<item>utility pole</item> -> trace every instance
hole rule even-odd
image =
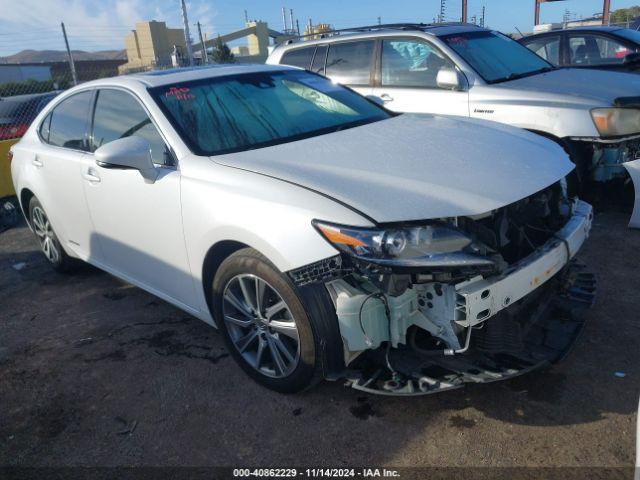
[[[283,33],[286,33],[288,29],[287,23],[286,12],[286,8],[283,6],[281,9],[282,18],[283,26]]]
[[[381,18],[379,15],[377,18],[378,25],[381,25]]]
[[[443,23],[445,18],[446,2],[446,0],[440,0],[440,4],[439,23]]]
[[[294,16],[293,9],[291,9],[289,10],[290,22],[290,28],[292,34],[294,31]]]
[[[480,21],[480,27],[484,28],[485,26],[485,18],[486,8],[483,4],[482,11],[482,15]]]
[[[536,26],[540,24],[540,0],[535,0],[535,9],[534,22],[534,26]]]
[[[62,21],[61,26],[64,39],[68,56],[71,74],[72,76],[73,86],[77,85],[77,77],[73,57],[70,49],[66,31],[64,23]]]
[[[181,0],[181,12],[183,21],[186,51],[188,59],[189,65],[193,67],[193,55],[192,48],[191,39],[188,20],[186,7],[185,0]]]
[[[202,51],[202,60],[203,64],[208,64],[208,57],[204,40],[202,33],[201,26],[200,22],[198,20],[197,25],[198,33],[201,45]]]
[[[467,9],[467,0],[462,0],[462,9],[461,22],[463,23],[467,23],[468,14]]]
[[[296,25],[297,35],[299,36],[301,35],[300,31],[300,27],[298,19],[296,19]]]
[[[602,21],[603,25],[610,25],[610,0],[604,0],[603,11]]]
[[[249,19],[248,18],[248,13],[246,9],[245,8],[244,13],[245,24],[248,23]]]
[[[311,34],[313,33],[313,25],[312,20],[313,19],[309,18],[308,23],[308,33]]]

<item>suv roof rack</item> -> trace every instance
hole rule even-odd
[[[310,37],[323,39],[337,34],[346,33],[354,33],[393,29],[400,30],[427,30],[433,28],[451,26],[470,26],[480,28],[476,24],[460,22],[445,22],[441,23],[396,23],[382,24],[329,30],[319,33],[312,33],[296,36],[286,40],[281,44],[288,45],[298,41],[303,41]]]

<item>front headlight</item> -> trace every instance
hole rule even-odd
[[[475,253],[469,248],[473,240],[454,227],[441,224],[432,224],[391,228],[364,228],[343,226],[316,220],[312,223],[322,236],[338,250],[360,260],[383,266],[400,267],[438,267],[493,266],[493,261]]]
[[[601,136],[606,137],[613,137],[640,133],[640,109],[622,108],[599,108],[591,111],[592,118]]]

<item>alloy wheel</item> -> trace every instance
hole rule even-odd
[[[34,231],[40,242],[42,251],[50,262],[56,264],[60,259],[60,253],[57,246],[57,241],[53,230],[49,220],[42,208],[37,205],[32,211],[32,222]]]
[[[275,378],[285,377],[292,373],[298,365],[300,356],[300,343],[297,325],[289,307],[277,291],[268,283],[260,277],[249,274],[234,276],[225,287],[223,297],[223,312],[225,325],[234,346],[247,363],[264,375]]]

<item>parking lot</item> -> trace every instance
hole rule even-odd
[[[371,397],[343,387],[340,383],[325,383],[306,393],[284,397],[250,382],[227,354],[221,338],[212,328],[144,292],[88,266],[72,276],[52,273],[24,225],[0,234],[0,385],[0,465],[93,466],[151,465],[234,466],[346,465],[415,466],[586,466],[616,468],[605,474],[628,479],[634,461],[636,413],[640,382],[640,352],[638,348],[640,297],[637,292],[640,232],[626,229],[626,215],[609,212],[596,217],[593,233],[580,257],[597,273],[600,290],[585,331],[569,358],[549,371],[532,374],[507,382],[473,387],[438,395],[416,398]]]

